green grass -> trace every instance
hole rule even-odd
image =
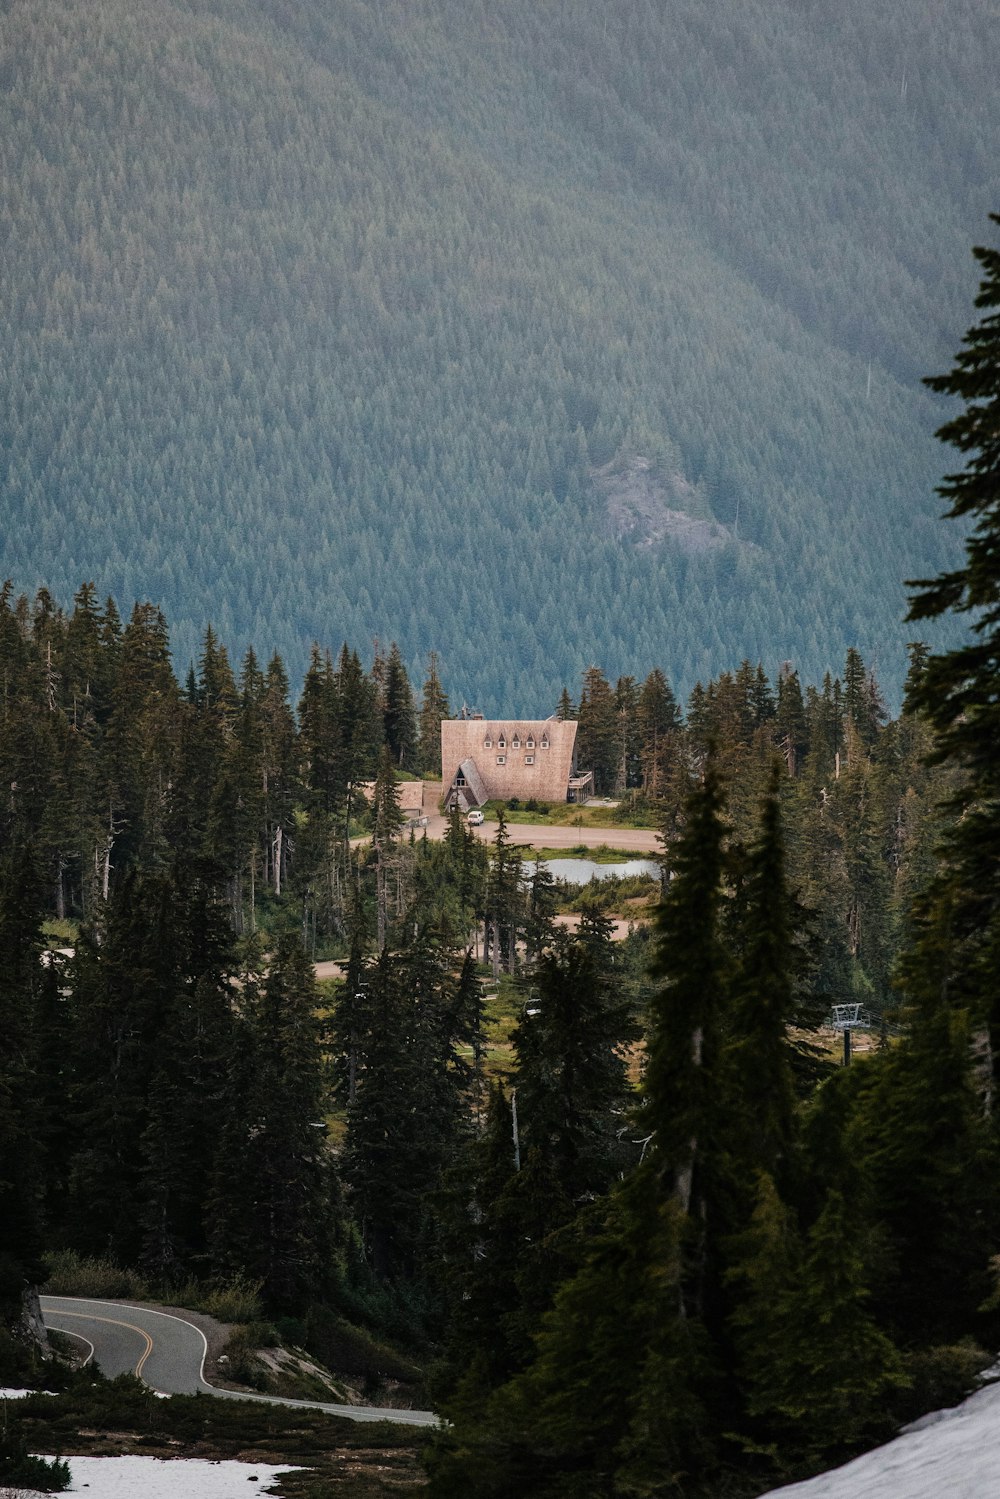
[[[532,825],[573,826],[584,828],[635,828],[656,830],[658,823],[654,813],[638,804],[631,804],[624,800],[616,807],[610,807],[561,803],[541,804],[538,808],[528,809],[523,803],[512,807],[508,801],[489,801],[482,809],[487,822],[497,823],[499,808],[503,809],[507,822]]]
[[[73,920],[52,918],[45,920],[42,924],[42,935],[47,947],[53,948],[73,946],[76,942],[79,934],[79,923]]]
[[[512,1036],[521,1012],[526,992],[522,982],[508,974],[501,974],[498,986],[493,985],[492,976],[485,979],[486,1000],[487,1042],[485,1060],[486,1075],[491,1079],[502,1079],[508,1075],[514,1064]]]
[[[597,910],[608,916],[638,921],[645,918],[659,894],[659,882],[651,877],[637,875],[624,877],[614,876],[602,879],[593,879],[585,885],[571,887],[570,897],[558,907],[561,913],[576,913],[584,909]],[[636,900],[646,901],[646,906],[636,906]]]
[[[523,846],[530,851],[531,857],[545,861],[584,858],[599,864],[613,864],[633,861],[639,859],[652,859],[656,857],[654,851],[643,851],[619,849],[606,844],[591,846],[584,844],[579,844],[569,848],[536,847],[532,845]]]

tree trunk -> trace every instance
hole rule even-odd
[[[283,832],[280,822],[276,827],[273,845],[273,867],[274,893],[276,897],[280,897],[281,893],[282,867],[282,854]]]

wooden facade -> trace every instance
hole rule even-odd
[[[544,720],[489,720],[474,717],[441,722],[442,765],[446,807],[456,803],[463,811],[489,800],[534,799],[544,802],[566,802],[575,766],[576,722],[551,718]]]

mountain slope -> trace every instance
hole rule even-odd
[[[886,6],[749,3],[460,3],[456,0],[218,0],[213,6],[57,0],[43,8],[14,3],[0,22],[2,302],[0,480],[4,572],[67,596],[84,576],[120,597],[154,596],[172,617],[182,668],[209,618],[232,647],[278,648],[299,668],[310,641],[397,639],[415,670],[436,646],[452,693],[488,709],[543,710],[590,659],[639,674],[659,663],[682,686],[742,657],[791,658],[815,676],[856,642],[892,682],[901,672],[903,577],[939,568],[949,544],[932,490],[942,463],[930,434],[942,415],[918,376],[945,366],[969,317],[975,270],[967,251],[1000,197],[1000,129],[992,103],[997,46],[982,4]],[[703,528],[616,525],[604,478],[645,460],[652,514],[675,509]]]

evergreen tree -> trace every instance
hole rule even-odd
[[[386,665],[382,714],[383,718],[385,742],[396,766],[412,768],[415,764],[417,747],[417,727],[412,690],[398,646],[393,641]]]
[[[932,619],[951,613],[970,616],[971,639],[962,645],[928,656],[911,688],[910,705],[924,714],[937,733],[934,760],[952,764],[961,771],[961,781],[950,802],[954,820],[944,842],[946,862],[940,883],[947,898],[953,936],[953,1001],[960,994],[988,1026],[995,1084],[1000,1083],[1000,1010],[994,978],[1000,953],[1000,892],[996,881],[1000,771],[996,749],[1000,732],[1000,696],[997,692],[997,664],[1000,642],[1000,249],[979,246],[973,253],[985,272],[975,303],[985,315],[967,334],[951,372],[927,380],[932,390],[961,399],[966,408],[941,428],[938,435],[967,456],[964,470],[947,476],[939,491],[949,504],[948,514],[969,524],[964,566],[915,583],[909,619]]]
[[[571,721],[577,718],[577,709],[570,696],[568,689],[564,686],[561,692],[555,715],[560,721]]]
[[[637,709],[643,789],[648,796],[659,797],[664,786],[681,723],[680,715],[674,695],[665,676],[659,668],[655,668],[647,677],[640,691]]]
[[[359,1035],[357,1080],[345,1144],[346,1176],[371,1267],[379,1279],[413,1276],[419,1247],[431,1237],[430,1206],[463,1131],[469,1073],[456,1051],[468,1032],[467,991],[458,1003],[450,953],[425,932],[396,958],[383,949],[375,963],[364,970],[365,999]]]
[[[485,895],[484,926],[484,955],[492,962],[494,979],[498,979],[501,968],[513,973],[516,965],[516,948],[518,936],[524,925],[525,911],[524,893],[522,889],[522,857],[518,849],[512,846],[507,832],[505,816],[502,807],[499,811]]]
[[[723,868],[723,797],[714,761],[710,756],[701,782],[695,786],[688,801],[686,826],[670,852],[672,877],[656,915],[657,945],[653,971],[661,986],[653,999],[639,1129],[650,1138],[650,1163],[664,1196],[672,1196],[691,1225],[690,1272],[684,1295],[692,1315],[702,1309],[708,1235],[717,1236],[725,1226],[715,1220],[723,1190],[724,1164],[721,1157],[727,1103],[720,1095],[720,1064],[729,967],[720,942],[719,923]]]
[[[775,1176],[786,1171],[794,1140],[795,1068],[806,1060],[790,1034],[793,1023],[817,1019],[803,1015],[797,986],[805,960],[797,944],[802,916],[788,888],[781,822],[779,766],[775,765],[761,812],[759,838],[748,858],[739,917],[730,934],[737,939],[737,953],[732,982],[731,1012],[727,1029],[727,1052],[734,1102],[732,1149],[743,1158],[743,1170],[749,1179],[755,1168]],[[817,1050],[809,1058],[815,1067]]]
[[[779,677],[777,703],[774,724],[774,730],[778,745],[784,755],[789,774],[794,775],[808,747],[805,715],[799,677],[790,662],[785,662]]]
[[[8,849],[0,862],[0,941],[5,958],[0,968],[0,1026],[4,1042],[0,1054],[0,1307],[0,1327],[14,1323],[20,1315],[22,1291],[42,1278],[41,1254],[45,1241],[43,1209],[46,1195],[46,1164],[41,1143],[50,1125],[41,1115],[40,1066],[50,1039],[39,1032],[39,1006],[43,975],[39,927],[40,897],[39,882],[29,854]]]
[[[418,765],[421,772],[439,777],[442,775],[440,722],[450,716],[449,702],[440,682],[437,653],[432,650],[430,654],[427,675],[423,686],[418,721]]]
[[[242,1018],[235,1035],[227,1077],[224,1122],[215,1163],[211,1244],[213,1264],[219,1270],[261,1280],[268,1303],[276,1310],[295,1313],[311,1300],[324,1297],[332,1281],[339,1212],[337,1186],[325,1136],[326,1088],[317,992],[311,963],[294,934],[283,934],[263,978],[252,953],[242,981]]]
[[[378,775],[374,785],[370,815],[376,879],[376,906],[377,912],[376,941],[380,950],[385,946],[388,928],[388,903],[387,884],[389,869],[397,856],[396,851],[404,819],[400,806],[399,790],[395,777],[391,750],[386,744],[382,751]]]
[[[614,788],[619,764],[619,725],[615,694],[602,670],[596,666],[590,666],[584,674],[578,716],[579,723],[576,746],[577,761],[581,768],[594,771],[596,792],[607,795]]]
[[[614,982],[606,924],[602,935],[591,921],[580,940],[558,945],[541,955],[532,974],[530,996],[514,1034],[518,1107],[523,1143],[547,1161],[570,1203],[604,1192],[621,1164],[616,1135],[622,1126],[628,1094],[626,1050],[637,1034],[627,1003]]]
[[[862,1441],[889,1435],[893,1424],[885,1403],[908,1382],[898,1350],[873,1319],[866,1266],[859,1250],[861,1228],[839,1191],[832,1190],[802,1247],[791,1213],[782,1203],[768,1175],[759,1177],[756,1209],[741,1240],[729,1281],[741,1287],[733,1320],[748,1415],[756,1420],[754,1448],[760,1453],[762,1436],[773,1441],[780,1472],[832,1452],[845,1454]]]

